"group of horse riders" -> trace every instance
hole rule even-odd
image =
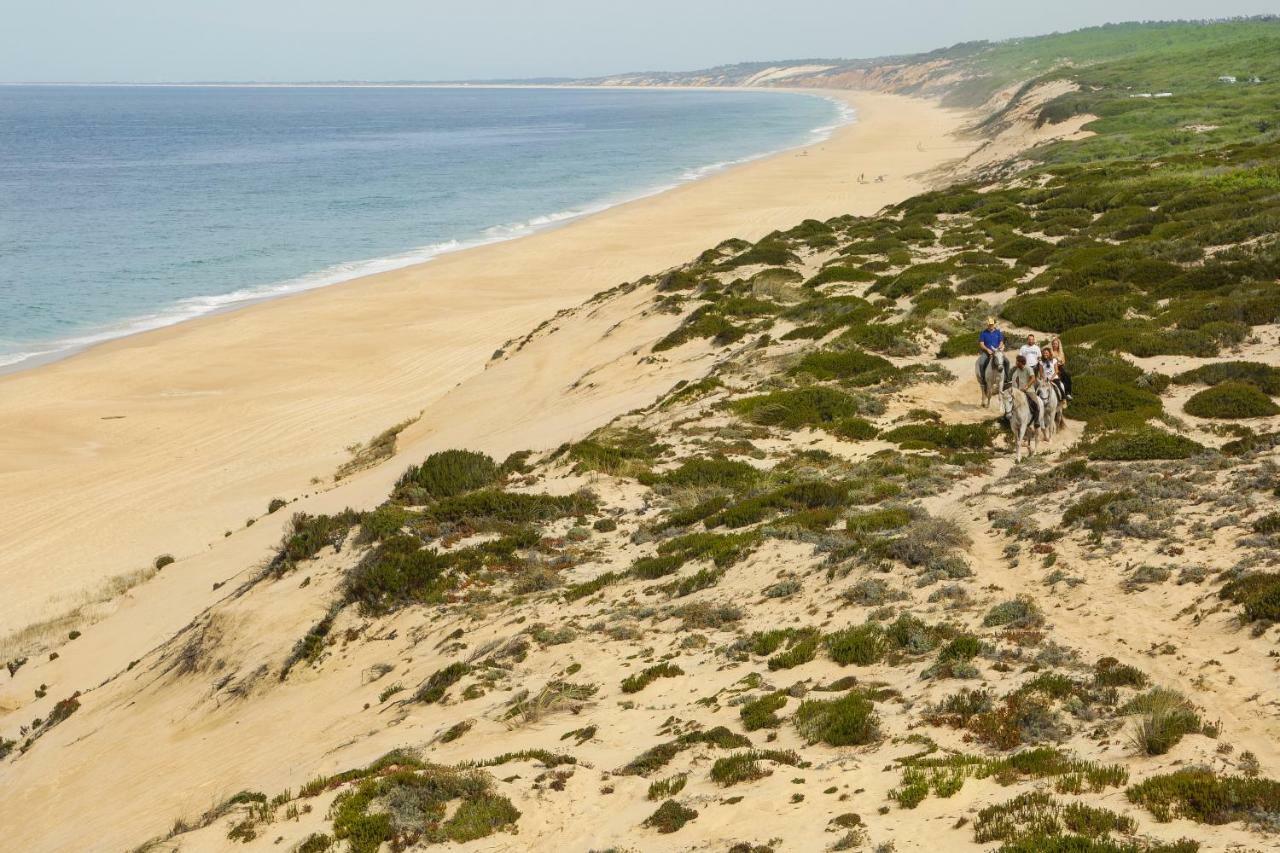
[[[979,335],[980,353],[977,374],[986,394],[992,395],[1009,387],[1025,395],[1034,413],[1034,420],[1042,429],[1051,387],[1056,391],[1060,400],[1072,400],[1070,377],[1066,370],[1066,357],[1059,337],[1053,337],[1047,346],[1037,346],[1034,334],[1029,334],[1024,345],[1018,349],[1013,370],[1008,370],[1002,359],[1001,386],[995,389],[988,388],[987,371],[992,358],[1005,349],[1005,335],[998,327],[994,317],[988,317],[985,328]]]

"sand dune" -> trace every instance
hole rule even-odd
[[[969,144],[950,137],[964,116],[919,100],[880,94],[837,92],[857,109],[860,121],[804,152],[788,152],[529,238],[443,257],[432,262],[108,343],[68,360],[0,379],[0,542],[0,626],[11,629],[63,610],[101,580],[148,565],[161,552],[187,558],[246,536],[256,545],[231,544],[231,550],[253,551],[277,536],[278,517],[243,532],[246,519],[261,516],[273,496],[291,500],[321,490],[348,454],[342,449],[422,411],[459,383],[477,375],[502,343],[600,290],[683,261],[725,237],[755,238],[803,219],[873,211],[922,188],[915,175],[965,153]],[[479,380],[489,396],[475,398],[485,411],[450,406],[412,429],[401,442],[409,456],[437,443],[468,443],[495,419],[492,404],[516,393],[544,399],[545,385],[527,386],[527,379],[555,382],[568,366],[549,353],[544,364],[554,380],[533,369],[512,389],[497,378]],[[612,413],[616,399],[585,415],[566,415],[538,437],[587,426]],[[385,492],[384,474],[367,491],[359,484],[329,500],[356,504]],[[532,437],[517,429],[507,441],[484,441],[496,448],[529,444]],[[860,173],[886,176],[884,183],[858,183]]]

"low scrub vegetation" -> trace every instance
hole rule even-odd
[[[1149,778],[1127,789],[1126,795],[1130,801],[1143,806],[1159,821],[1164,823],[1178,817],[1213,826],[1264,815],[1280,813],[1280,782],[1268,779],[1237,776],[1219,776],[1209,769],[1188,768]]]
[[[1196,393],[1184,404],[1184,411],[1197,417],[1223,419],[1235,419],[1273,416],[1280,413],[1280,407],[1266,394],[1252,384],[1238,381],[1226,381]]]

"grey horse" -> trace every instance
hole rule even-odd
[[[1041,382],[1040,387],[1046,392],[1040,397],[1043,409],[1042,418],[1042,428],[1046,441],[1052,440],[1058,431],[1065,427],[1065,403],[1056,385],[1051,382]]]
[[[1000,396],[1006,419],[1012,431],[1015,445],[1015,461],[1020,462],[1022,458],[1023,446],[1025,442],[1030,454],[1034,455],[1037,449],[1040,430],[1034,418],[1032,408],[1025,392],[1011,387],[1006,387],[1000,392]]]
[[[1000,394],[1008,380],[1009,364],[1003,350],[997,350],[988,357],[984,354],[979,356],[975,365],[975,375],[981,390],[982,404],[984,408],[988,408],[990,400]],[[987,360],[985,374],[983,370],[983,359]]]

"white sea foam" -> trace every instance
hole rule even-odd
[[[835,97],[818,96],[836,105],[839,113],[834,123],[812,129],[811,138],[791,146],[733,160],[709,164],[685,170],[677,181],[595,204],[533,217],[527,221],[490,227],[478,238],[467,240],[454,239],[431,244],[392,256],[336,264],[319,271],[284,281],[236,290],[228,293],[184,298],[159,311],[116,323],[101,326],[78,335],[27,345],[29,349],[7,353],[0,351],[0,373],[53,360],[102,342],[162,328],[200,317],[291,294],[323,287],[423,263],[445,254],[522,237],[624,204],[653,196],[733,167],[811,145],[829,138],[838,129],[856,121],[856,111]]]

